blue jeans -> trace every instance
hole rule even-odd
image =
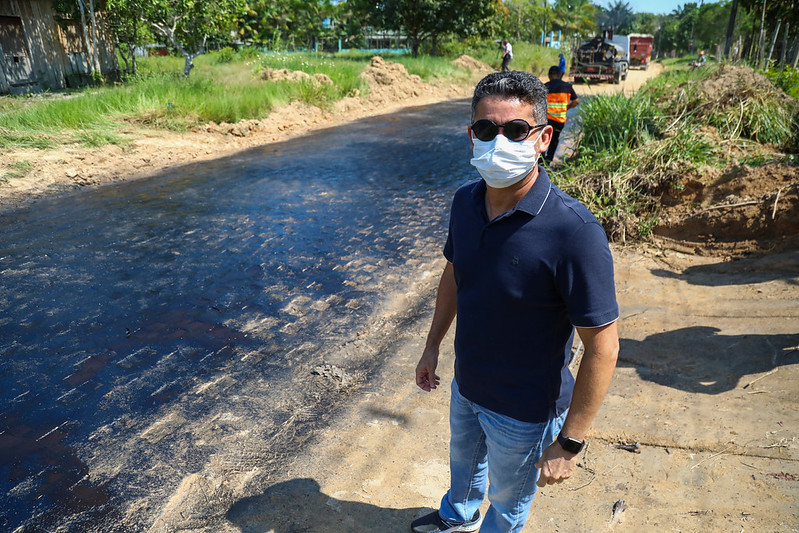
[[[527,519],[531,503],[536,492],[539,471],[534,465],[540,459],[544,448],[554,441],[564,422],[566,413],[545,423],[526,423],[485,409],[463,397],[459,392],[457,384],[453,379],[450,412],[450,463],[451,485],[440,506],[439,514],[443,519],[458,522],[471,520],[485,498],[487,481],[490,506],[484,518],[480,533],[504,533],[521,531]]]

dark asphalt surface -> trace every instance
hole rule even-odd
[[[365,324],[391,294],[402,293],[415,274],[416,257],[435,258],[446,234],[448,204],[456,186],[476,176],[468,162],[468,101],[458,101],[367,119],[214,161],[190,165],[160,175],[39,202],[25,208],[0,213],[0,444],[0,530],[86,530],[115,530],[130,500],[169,493],[186,474],[201,470],[222,443],[192,435],[192,422],[212,416],[235,392],[240,411],[251,411],[265,440],[292,415],[284,408],[298,367],[313,366],[331,346],[344,346],[369,326]],[[178,411],[182,420],[167,438],[152,439],[144,428]],[[198,400],[197,390],[227,380],[231,385]],[[380,364],[379,358],[356,362],[361,373]],[[146,527],[150,509],[142,509],[136,528]],[[166,462],[172,473],[154,473]]]

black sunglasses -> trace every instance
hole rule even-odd
[[[504,124],[499,124],[487,119],[481,119],[474,122],[471,126],[471,130],[476,138],[482,141],[487,142],[493,140],[499,133],[500,128],[502,128],[504,136],[512,141],[519,142],[523,141],[530,135],[531,131],[545,127],[546,124],[532,126],[523,119],[515,119]]]

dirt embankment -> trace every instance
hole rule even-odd
[[[662,240],[679,249],[693,253],[734,256],[783,250],[799,247],[799,167],[773,158],[775,150],[744,139],[731,139],[714,128],[708,126],[700,133],[722,152],[723,166],[704,166],[679,173],[670,189],[663,194],[661,220],[654,233]],[[758,111],[750,103],[756,99],[780,101],[790,97],[775,87],[761,74],[745,66],[722,66],[715,76],[703,80],[697,88],[695,101],[685,103],[683,111],[698,114],[719,113],[734,116],[738,122],[727,126],[736,131],[747,128],[742,114]],[[759,157],[771,161],[764,164],[752,164]]]

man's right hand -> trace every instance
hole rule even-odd
[[[440,382],[440,378],[435,372],[438,362],[439,352],[437,348],[425,348],[420,360],[416,368],[416,383],[418,387],[427,392],[437,388]]]
[[[423,390],[428,392],[436,388],[440,382],[440,378],[435,372],[438,364],[440,344],[456,315],[457,309],[457,286],[455,281],[453,265],[448,261],[440,278],[436,302],[436,306],[430,330],[428,334],[423,353],[416,369],[416,384]]]

